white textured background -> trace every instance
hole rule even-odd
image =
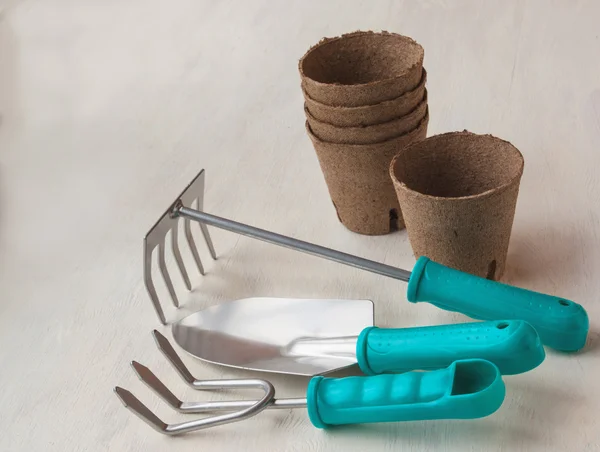
[[[0,450],[5,451],[211,451],[518,450],[599,450],[600,420],[599,304],[600,280],[600,3],[593,1],[292,1],[24,0],[0,4]],[[155,347],[149,331],[159,326],[141,280],[142,236],[179,191],[203,167],[207,172],[206,205],[209,212],[408,269],[415,263],[404,231],[375,239],[348,233],[337,221],[304,126],[297,60],[318,39],[360,29],[384,29],[410,35],[424,45],[431,116],[429,134],[463,129],[496,135],[514,143],[527,159],[510,248],[508,282],[566,297],[584,304],[591,318],[590,340],[584,352],[570,356],[549,352],[544,365],[529,373],[507,378],[507,401],[497,413],[482,420],[369,425],[324,431],[313,428],[304,411],[264,412],[254,419],[178,438],[162,437],[124,409],[111,390],[116,384],[130,389],[167,421],[183,420],[148,391],[127,365],[133,358],[151,367],[178,395],[200,399],[184,386]],[[208,274],[202,279],[190,265],[194,292],[179,291],[183,307],[179,312],[164,303],[170,320],[211,304],[256,295],[369,298],[376,303],[376,322],[383,326],[425,325],[469,320],[425,304],[411,305],[405,301],[405,284],[212,228],[219,261],[206,261]],[[195,374],[209,378],[242,376],[248,374],[186,360]],[[306,379],[273,377],[280,396],[299,396],[305,389]],[[173,280],[184,289],[173,266]]]

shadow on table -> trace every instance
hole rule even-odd
[[[528,384],[507,377],[507,397],[502,407],[495,413],[484,419],[467,420],[434,421],[379,424],[369,424],[340,426],[327,431],[330,436],[351,436],[360,435],[361,437],[386,438],[390,441],[417,443],[432,445],[450,443],[454,439],[464,441],[466,437],[474,449],[484,448],[491,443],[503,442],[507,450],[523,450],[530,444],[538,442],[543,438],[547,444],[549,435],[556,434],[556,441],[561,439],[565,426],[565,417],[582,403],[582,396],[546,386],[539,382],[532,381]]]
[[[507,262],[507,271],[503,282],[519,287],[566,298],[580,304],[588,311],[590,305],[595,299],[578,299],[568,288],[584,287],[589,279],[595,277],[585,265],[586,260],[591,260],[590,249],[586,245],[594,242],[593,238],[584,237],[585,229],[577,227],[573,222],[560,225],[548,225],[543,227],[538,234],[525,237],[516,231],[511,239],[511,246]],[[600,333],[595,331],[590,318],[590,329],[585,347],[578,353],[586,353],[599,349],[600,343]]]
[[[365,424],[340,426],[327,430],[327,434],[332,437],[349,435],[354,436],[358,435],[364,438],[372,437],[374,441],[385,437],[389,441],[394,441],[399,446],[404,442],[409,442],[414,447],[418,445],[422,447],[445,444],[456,440],[462,442],[466,441],[476,450],[483,449],[488,445],[501,437],[508,450],[516,450],[516,446],[524,446],[536,441],[538,435],[526,425],[516,423],[510,424],[489,419],[483,420],[422,421],[382,424]]]
[[[547,282],[546,287],[550,285],[563,286],[576,286],[586,279],[585,271],[581,267],[582,260],[581,256],[588,252],[584,244],[589,243],[580,236],[584,231],[579,227],[564,225],[545,225],[537,234],[525,236],[514,230],[511,238],[505,280],[509,284],[522,287],[526,287],[534,281],[542,281]],[[569,293],[565,294],[557,294],[569,299]]]

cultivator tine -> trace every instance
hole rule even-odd
[[[129,391],[120,387],[115,387],[114,391],[125,407],[132,412],[158,432],[167,434],[168,429],[168,425],[160,419],[141,402]]]
[[[159,349],[172,365],[183,380],[192,387],[194,387],[195,378],[188,369],[165,336],[156,330],[153,330],[153,336],[156,344]]]
[[[142,382],[143,382],[173,408],[177,410],[180,410],[182,406],[182,401],[178,399],[150,369],[136,361],[132,361],[131,366]]]
[[[171,231],[171,248],[178,268],[187,289],[191,290],[191,282],[179,248],[178,223],[179,225],[178,209],[182,207],[191,207],[195,204],[199,208],[203,207],[204,187],[204,170],[202,170],[183,191],[179,196],[163,214],[146,235],[144,239],[144,282],[156,312],[162,324],[167,323],[152,277],[152,254],[155,248],[158,247],[158,265],[168,291],[175,306],[179,306],[178,298],[166,264],[165,253],[165,247],[166,235]],[[184,218],[184,232],[193,257],[201,274],[205,273],[191,230],[190,220]],[[211,256],[216,260],[216,255],[210,235],[206,225],[200,225],[202,234]]]

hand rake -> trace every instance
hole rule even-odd
[[[200,273],[205,274],[192,234],[190,220],[198,222],[213,260],[217,256],[206,225],[208,225],[375,273],[408,283],[407,298],[409,302],[428,302],[444,310],[460,312],[476,320],[524,320],[534,327],[545,345],[563,351],[575,351],[584,347],[590,322],[584,308],[573,301],[512,286],[472,275],[441,265],[424,256],[418,259],[412,272],[244,224],[203,212],[205,173],[203,169],[169,207],[147,234],[144,240],[144,281],[156,312],[162,324],[167,322],[152,280],[151,265],[152,251],[158,246],[159,267],[175,307],[179,304],[165,261],[165,235],[171,230],[173,253],[188,291],[192,287],[178,247],[178,221],[183,217],[185,234]]]

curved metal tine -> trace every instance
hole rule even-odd
[[[210,380],[201,380],[194,377],[174,349],[166,337],[156,330],[153,330],[152,334],[159,349],[167,359],[173,366],[182,379],[191,387],[197,390],[214,390],[243,388],[260,387],[261,382],[267,382],[264,380],[256,379]],[[144,367],[147,372],[153,376],[148,379],[152,381],[146,381],[142,375],[147,375],[143,370],[141,376],[138,371],[138,376],[162,397],[161,390],[164,394],[164,399],[173,406],[172,402],[176,403],[186,404],[178,399],[152,374],[150,370]],[[284,405],[288,406],[291,402],[294,406],[303,406],[303,399],[290,399],[287,401],[281,401],[279,405]],[[247,402],[240,402],[245,405]],[[133,368],[137,371],[136,367]],[[239,402],[233,402],[234,404]]]
[[[158,378],[150,369],[136,361],[132,361],[131,366],[142,382],[143,382],[169,405],[178,411],[182,411],[183,402],[176,397]]]
[[[167,424],[160,419],[153,413],[129,391],[119,387],[115,387],[115,393],[126,407],[153,428],[161,433],[168,435],[177,435],[221,425],[240,421],[252,417],[264,410],[273,401],[275,394],[275,390],[272,384],[263,380],[245,380],[244,387],[259,387],[263,389],[264,393],[263,397],[248,407],[235,412],[203,418],[176,424]],[[215,386],[219,382],[215,381]],[[237,384],[241,384],[239,380]]]
[[[166,337],[156,330],[152,331],[153,336],[158,348],[172,365],[183,380],[191,387],[199,389],[196,385],[198,381],[190,372],[176,352]]]
[[[247,387],[247,385],[236,386],[235,382],[241,380],[201,380],[194,377],[174,349],[166,337],[156,330],[153,330],[153,335],[156,343],[159,349],[167,359],[173,366],[182,379],[191,387],[198,390],[210,390],[243,387]],[[223,381],[229,381],[234,383],[228,384],[223,384]],[[256,381],[263,381],[261,380],[253,380]]]
[[[159,349],[167,359],[173,366],[182,379],[191,387],[198,390],[211,390],[243,388],[251,387],[246,382],[251,381],[258,382],[265,381],[256,379],[220,380],[201,380],[194,377],[174,349],[166,337],[156,330],[153,330],[152,334]]]
[[[131,411],[153,428],[163,434],[167,429],[168,425],[161,420],[153,413],[129,391],[118,386],[114,388],[114,392],[121,401],[125,407]]]

